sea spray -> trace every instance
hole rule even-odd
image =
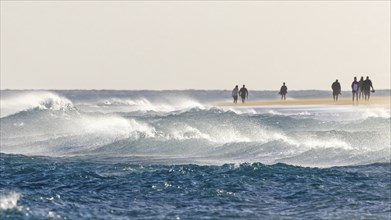
[[[21,91],[4,90],[1,97],[0,142],[0,219],[233,219],[389,219],[391,194],[390,190],[391,174],[390,119],[389,108],[369,105],[269,106],[238,106],[221,107],[213,104],[224,101],[231,102],[228,91]],[[329,96],[329,91],[292,91],[294,98]],[[251,97],[270,99],[276,96],[277,92],[250,91]]]
[[[189,163],[203,163],[203,161],[213,161],[217,164],[241,162],[260,162],[270,164],[281,162],[297,165],[326,167],[328,166],[365,164],[375,162],[385,162],[391,159],[384,153],[390,151],[390,126],[389,109],[347,106],[287,107],[217,107],[200,99],[197,95],[185,94],[169,99],[171,92],[162,92],[151,95],[151,92],[138,92],[136,96],[124,96],[125,92],[105,92],[101,97],[97,96],[89,97],[90,91],[77,91],[60,94],[53,92],[17,92],[13,93],[8,91],[2,102],[11,104],[1,105],[5,109],[13,109],[13,114],[1,118],[1,153],[54,156],[145,156],[164,161],[168,158],[178,158]],[[24,97],[30,105],[18,106]]]

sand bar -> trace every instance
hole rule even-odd
[[[353,105],[352,98],[344,97],[339,99],[335,103],[332,98],[322,98],[300,99],[288,99],[284,101],[279,99],[269,100],[247,100],[243,105],[239,99],[237,104],[230,102],[225,102],[215,103],[215,105],[220,106],[281,106],[288,105],[286,106],[293,105]],[[391,104],[391,96],[373,96],[368,103],[363,100],[359,100],[358,105],[367,106],[382,106],[390,108]]]

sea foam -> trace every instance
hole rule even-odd
[[[9,92],[2,100],[2,112],[14,112],[1,118],[1,153],[54,156],[152,156],[156,159],[179,158],[190,163],[197,157],[197,161],[215,161],[219,163],[251,162],[274,163],[281,161],[293,164],[313,166],[325,166],[359,164],[365,164],[371,161],[383,162],[385,158],[381,152],[390,149],[390,118],[388,109],[359,106],[316,106],[308,107],[302,106],[272,107],[212,107],[212,99],[203,100],[191,95],[176,95],[176,99],[168,99],[172,92],[153,93],[149,92],[139,92],[135,95],[124,95],[125,92],[105,92],[99,95],[90,91],[69,91],[59,94],[52,92],[35,92]],[[334,156],[333,151],[344,157],[354,159],[344,161]],[[310,160],[315,154],[319,162]]]
[[[21,197],[21,194],[19,193],[13,192],[10,192],[6,193],[0,193],[0,210],[4,210],[15,209],[20,210],[22,207],[17,204]]]

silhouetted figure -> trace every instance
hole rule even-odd
[[[248,98],[248,91],[245,87],[245,85],[242,85],[244,86],[240,89],[239,93],[240,97],[241,95],[242,103],[244,103],[246,98]]]
[[[359,93],[359,99],[363,99],[364,97],[363,90],[363,86],[364,78],[362,75],[359,82],[359,88],[360,86]]]
[[[279,95],[280,93],[281,97],[281,100],[286,100],[287,88],[288,87],[284,84],[286,83],[284,82],[280,89]]]
[[[238,85],[236,85],[232,92],[232,96],[234,101],[232,102],[237,103],[238,97],[238,91],[239,93]]]
[[[334,101],[338,101],[338,95],[342,94],[341,93],[341,87],[339,82],[338,81],[337,79],[332,85],[331,87],[333,91],[333,97]]]
[[[370,93],[375,91],[373,87],[372,83],[368,76],[367,76],[365,81],[363,83],[363,89],[365,100],[365,101],[369,101],[370,97]],[[372,87],[372,92],[371,90]]]
[[[353,81],[351,86],[352,90],[352,99],[354,103],[354,101],[356,97],[356,102],[358,102],[359,85],[359,83],[357,80],[357,77],[354,77],[354,81]]]

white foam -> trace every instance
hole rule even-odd
[[[23,207],[18,206],[17,204],[20,198],[21,198],[21,194],[19,193],[14,192],[10,192],[5,194],[0,194],[0,210],[3,210],[16,209],[20,210]]]
[[[160,135],[167,139],[176,140],[201,139],[205,140],[211,143],[218,145],[234,143],[247,143],[252,142],[260,144],[269,142],[277,140],[296,145],[300,145],[298,143],[284,134],[278,131],[267,130],[256,124],[248,125],[247,124],[248,130],[242,131],[239,129],[239,126],[227,123],[223,126],[198,125],[198,127],[195,127],[188,124],[179,123],[175,123],[173,127],[169,126],[164,128],[164,130],[160,131],[164,133]]]
[[[194,139],[205,139],[210,140],[211,138],[210,136],[206,134],[201,132],[196,128],[186,125],[179,129],[174,129],[170,130],[168,135],[165,135],[166,138],[169,139],[183,140]]]
[[[147,125],[149,124],[139,122],[134,119],[126,119],[119,116],[94,116],[96,117],[88,116],[83,116],[80,120],[76,122],[80,128],[80,130],[85,132],[88,134],[95,134],[115,136],[119,138],[128,138],[131,136],[136,136],[138,137],[140,133],[147,137],[155,137],[156,131],[154,127]]]
[[[220,107],[218,108],[224,111],[230,111],[240,115],[244,114],[253,115],[257,114],[257,111],[255,109],[251,108],[245,108],[229,107]]]
[[[100,106],[94,101],[85,105],[94,106],[100,111],[87,113],[81,110],[79,114],[66,114],[50,111],[34,115],[31,121],[28,117],[12,122],[4,121],[9,127],[2,127],[2,152],[54,156],[71,155],[76,152],[81,154],[90,152],[99,153],[100,147],[105,150],[112,147],[113,151],[103,151],[115,155],[152,155],[157,157],[176,156],[191,160],[196,151],[199,158],[209,158],[208,152],[214,152],[220,160],[238,158],[243,162],[257,160],[261,162],[271,162],[290,157],[297,157],[301,160],[308,160],[311,156],[302,153],[309,151],[314,152],[337,152],[347,157],[373,152],[373,158],[380,158],[374,153],[382,151],[377,148],[384,148],[383,143],[389,143],[389,132],[379,134],[381,146],[373,147],[366,143],[364,137],[355,138],[355,134],[350,135],[349,132],[363,131],[367,129],[355,125],[364,119],[373,117],[382,118],[391,118],[389,109],[373,107],[369,108],[358,106],[323,106],[305,107],[301,106],[277,107],[210,107],[189,99],[161,100],[153,102],[145,98],[132,99],[114,98],[102,100]],[[21,109],[37,108],[45,110],[57,110],[66,109],[73,104],[68,100],[53,93],[37,92],[13,97],[2,100],[2,111],[5,103],[10,103],[4,106],[18,112]],[[286,128],[275,126],[274,122],[284,123],[285,117],[278,117],[270,124],[262,125],[271,121],[252,116],[256,114],[265,114],[272,114],[267,116],[273,119],[273,115],[293,115],[300,119],[310,115],[315,119],[319,120],[319,127],[317,121],[300,121],[299,128],[295,130],[295,124]],[[128,108],[128,111],[143,111],[172,112],[172,114],[154,116],[139,114],[134,118],[128,118],[115,114],[104,114],[99,110],[116,109],[116,106]],[[343,133],[336,135],[326,130],[341,130],[349,133],[343,138]],[[361,156],[354,162],[367,161],[367,157]],[[325,125],[321,124],[331,120],[337,121]],[[197,108],[193,111],[185,112],[193,108]],[[204,109],[209,111],[199,111],[196,109]],[[384,120],[379,120],[382,127]],[[290,120],[294,124],[298,120]],[[363,143],[357,144],[361,139]],[[375,123],[374,129],[378,129]],[[327,155],[323,157],[328,160]],[[332,165],[331,159],[328,163]]]
[[[251,142],[251,138],[243,134],[236,129],[232,128],[223,128],[225,129],[218,130],[214,130],[212,135],[213,135],[209,140],[212,142],[220,144],[234,143],[247,142]]]
[[[123,110],[131,112],[135,111],[148,112],[146,111],[163,112],[171,112],[180,110],[184,110],[194,108],[205,109],[205,106],[198,102],[194,100],[188,98],[184,98],[176,97],[175,100],[170,101],[166,100],[153,102],[145,98],[130,99],[126,99],[112,98],[101,101],[98,102],[97,106],[116,107],[124,107]]]
[[[380,108],[366,108],[361,110],[361,115],[364,119],[369,118],[390,118],[390,109]]]
[[[50,92],[30,92],[3,98],[0,100],[1,108],[1,113],[0,117],[3,117],[20,112],[25,110],[37,108],[43,110],[64,110],[75,109],[71,101],[54,93]]]
[[[268,110],[267,113],[273,115],[285,115],[281,113],[274,110]]]
[[[352,150],[353,148],[351,145],[343,141],[333,138],[325,140],[314,139],[310,139],[303,141],[303,145],[313,149],[324,148],[338,148],[346,150]]]

